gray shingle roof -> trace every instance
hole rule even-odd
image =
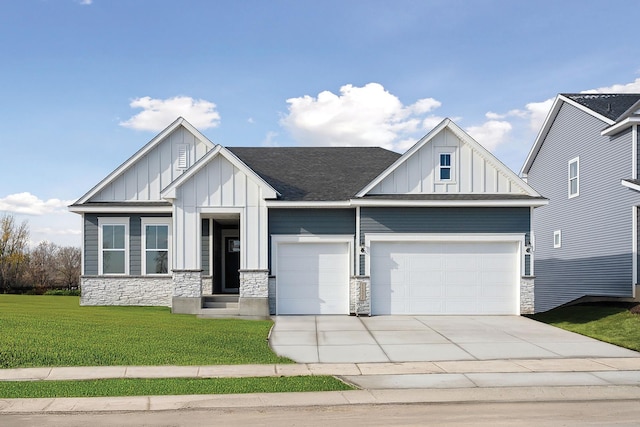
[[[611,120],[616,120],[640,99],[640,94],[561,94],[564,96]]]
[[[486,201],[490,200],[492,201],[499,200],[503,201],[508,200],[548,200],[544,197],[540,196],[532,196],[524,194],[487,194],[483,193],[465,194],[459,194],[395,194],[373,195],[367,195],[362,198],[365,200],[415,200],[438,201]]]
[[[377,147],[226,147],[281,194],[280,200],[291,201],[342,201],[350,199],[389,166],[400,157],[400,154]]]

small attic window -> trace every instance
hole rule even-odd
[[[452,182],[454,173],[453,168],[453,154],[449,151],[448,151],[438,153],[437,160],[438,169],[437,174],[437,180],[440,182]]]
[[[185,169],[188,168],[189,164],[189,145],[187,144],[182,144],[178,145],[178,158],[177,167],[181,169]]]

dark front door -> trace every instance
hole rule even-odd
[[[224,237],[224,265],[223,292],[239,292],[239,279],[240,257],[240,251],[239,238],[234,236],[235,237]]]

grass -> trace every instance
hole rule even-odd
[[[298,377],[267,377],[247,378],[193,379],[182,378],[176,379],[115,379],[76,381],[1,382],[0,383],[0,398],[33,398],[131,396],[166,395],[259,393],[323,391],[329,391],[352,390],[352,387],[332,377],[326,376],[300,376]]]
[[[560,308],[530,316],[534,319],[564,329],[634,350],[640,351],[640,315],[631,313],[627,305],[595,304],[593,305],[579,305]]]
[[[80,307],[78,297],[58,296],[0,295],[0,368],[55,366],[159,365],[197,365],[291,363],[289,359],[278,357],[269,348],[267,338],[272,322],[234,319],[199,319],[194,316],[171,314],[169,308],[155,307]]]

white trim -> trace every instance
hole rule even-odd
[[[354,238],[354,246],[355,250],[354,257],[354,275],[360,275],[360,260],[361,250],[360,252],[361,243],[360,239],[361,233],[361,210],[360,206],[356,206],[356,232]]]
[[[113,181],[131,166],[150,151],[166,137],[180,126],[184,127],[203,143],[211,148],[215,146],[212,142],[182,117],[179,117],[144,146],[101,181],[88,192],[75,202],[78,204],[83,204]]]
[[[568,194],[569,199],[580,196],[580,165],[579,156],[569,160],[567,164],[567,172]],[[571,174],[571,165],[576,162],[576,175],[574,179],[576,180],[576,192],[572,194],[571,189],[571,183],[572,179]]]
[[[266,200],[265,203],[267,207],[271,209],[276,208],[342,208],[351,207],[351,202],[347,200],[348,201],[288,201],[270,200]]]
[[[621,180],[621,185],[622,185],[633,190],[640,191],[640,185],[623,180],[625,179]]]
[[[616,134],[621,132],[630,126],[636,126],[640,121],[640,117],[634,116],[633,117],[629,117],[601,131],[601,136],[612,136]]]
[[[98,217],[98,275],[106,275],[103,272],[103,226],[108,225],[124,225],[125,229],[124,244],[125,244],[124,251],[124,259],[125,269],[124,273],[107,273],[107,275],[113,275],[126,276],[130,274],[130,217]]]
[[[116,206],[111,206],[99,205],[101,206],[75,205],[69,206],[68,209],[70,212],[82,214],[85,213],[125,213],[138,214],[161,213],[173,213],[173,206],[126,206],[114,204]]]
[[[632,212],[632,285],[632,295],[635,299],[636,284],[638,283],[638,276],[637,271],[638,265],[637,261],[638,253],[638,230],[637,226],[638,220],[638,206],[632,206],[633,211]]]
[[[352,206],[362,206],[369,207],[373,206],[382,207],[437,207],[441,206],[450,207],[471,207],[475,206],[504,207],[535,207],[547,205],[548,199],[540,199],[532,200],[528,199],[518,200],[407,200],[403,200],[357,199],[351,201]]]
[[[637,160],[638,152],[638,125],[634,124],[632,130],[632,179],[636,180],[638,176],[637,172],[638,164]]]
[[[81,226],[81,276],[85,276],[85,221],[85,216],[83,212],[81,215],[82,219]]]
[[[529,231],[530,249],[529,258],[530,264],[530,269],[529,276],[535,276],[534,264],[535,254],[534,256],[535,250],[535,235],[533,221],[534,211],[534,207],[530,207],[530,233]]]
[[[172,239],[172,221],[171,217],[141,217],[141,274],[145,276],[152,276],[157,277],[170,276],[172,271],[172,254],[173,250]],[[164,225],[168,227],[167,258],[167,273],[162,274],[156,273],[147,273],[146,268],[147,268],[146,261],[146,225]]]
[[[371,255],[371,244],[377,242],[470,242],[468,243],[476,242],[480,243],[485,242],[494,242],[517,243],[517,251],[516,256],[520,261],[516,269],[516,276],[514,279],[514,284],[517,296],[515,303],[515,313],[520,314],[521,307],[520,279],[524,273],[525,257],[525,253],[524,249],[525,243],[525,239],[523,234],[481,233],[464,234],[462,233],[453,234],[431,233],[369,233],[365,234],[365,275],[371,276],[370,253]]]
[[[562,230],[560,229],[558,230],[554,230],[553,233],[553,238],[552,242],[553,244],[553,248],[561,248],[562,246]]]
[[[349,278],[354,275],[354,235],[299,235],[273,234],[271,237],[271,274],[276,277],[276,314],[279,313],[279,301],[280,293],[278,287],[277,261],[278,257],[278,245],[282,244],[303,243],[345,243],[348,245],[349,267],[349,276],[347,279],[347,292],[345,297],[347,300],[347,308],[349,299]]]

